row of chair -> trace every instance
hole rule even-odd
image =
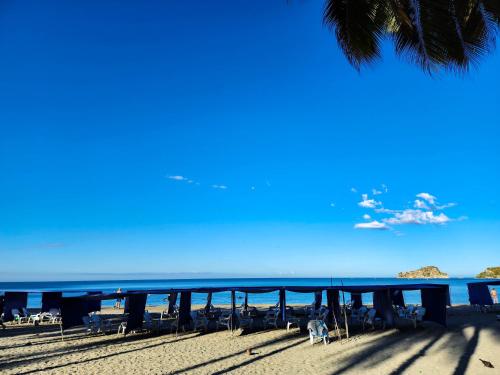
[[[23,308],[19,309],[15,308],[10,311],[13,317],[13,324],[21,324],[25,323],[37,325],[41,323],[50,323],[55,324],[61,322],[61,315],[60,310],[56,308],[52,308],[47,312],[42,312],[34,314],[30,314],[27,308]]]

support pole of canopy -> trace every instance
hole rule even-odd
[[[339,339],[339,340],[343,340],[342,339],[341,335],[336,316],[335,307],[336,302],[338,305],[338,300],[339,296],[338,291],[336,291],[328,289],[327,292],[327,300],[328,308],[333,319],[334,328]]]
[[[233,332],[235,324],[234,324],[236,312],[236,299],[235,292],[233,289],[231,292],[231,313],[230,324],[231,332]]]
[[[282,322],[285,322],[286,324],[286,292],[285,288],[281,288],[279,291],[279,299],[280,313]]]
[[[205,308],[205,312],[208,313],[209,313],[211,308],[212,302],[212,292],[208,292],[207,295],[207,300]]]
[[[342,288],[342,294],[344,309],[344,318],[346,333],[346,337],[348,340],[349,336],[349,332],[347,320],[346,306],[345,301],[345,296],[344,291]],[[341,280],[341,284],[343,288],[343,284],[343,283]]]

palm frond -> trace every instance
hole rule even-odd
[[[467,71],[471,65],[477,65],[483,56],[490,52],[494,48],[496,34],[500,26],[500,0],[326,0],[324,21],[329,27],[334,29],[339,44],[350,63],[357,69],[380,58],[380,43],[384,37],[389,36],[393,41],[396,53],[430,73],[441,70]]]
[[[336,37],[339,44],[350,63],[358,70],[362,64],[369,64],[380,57],[380,41],[384,34],[385,30],[385,16],[380,15],[379,1],[373,0],[327,0],[324,12],[324,21],[327,26],[335,30]]]

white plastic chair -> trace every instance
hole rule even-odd
[[[314,340],[319,339],[323,341],[324,345],[326,345],[329,343],[329,339],[328,328],[323,320],[312,320],[308,322],[307,328],[309,331],[310,340],[311,346],[316,341]]]

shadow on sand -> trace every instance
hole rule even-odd
[[[388,370],[392,374],[404,374],[421,359],[442,347],[446,347],[447,354],[452,360],[455,375],[467,372],[472,355],[482,355],[476,351],[481,333],[487,331],[500,343],[500,326],[480,319],[472,320],[465,316],[454,317],[453,322],[447,329],[433,325],[417,329],[403,327],[386,331],[375,331],[356,334],[353,328],[354,337],[341,343],[337,342],[330,345],[335,345],[335,351],[325,359],[331,363],[332,374],[342,374],[348,372],[369,372],[369,370],[399,354],[403,359],[396,367]],[[57,338],[37,342],[41,350],[35,353],[4,359],[0,365],[0,371],[15,368],[19,366],[34,365],[38,368],[17,373],[28,374],[42,370],[53,370],[105,359],[134,352],[142,351],[198,337],[199,333],[189,333],[178,337],[170,335],[163,336],[133,335],[129,337],[95,337],[91,341],[75,345],[70,344],[66,347],[43,351],[41,344],[51,342]],[[295,331],[273,339],[266,340],[252,346],[255,354],[250,356],[242,356],[247,350],[235,350],[231,353],[167,372],[171,374],[187,373],[218,363],[217,374],[224,374],[237,370],[244,371],[246,367],[266,358],[271,357],[307,342],[307,336],[300,332]],[[74,354],[114,344],[120,344],[113,353],[77,360],[68,359],[64,364],[47,366],[47,359]],[[227,367],[221,369],[221,364],[228,359],[239,357],[236,364],[232,361]],[[77,340],[82,339],[81,333],[76,332],[67,340]],[[259,349],[274,346],[268,353],[259,354]],[[485,358],[494,363],[496,358]],[[258,335],[258,332],[252,332],[251,335]],[[137,348],[138,343],[145,344]],[[51,335],[56,333],[49,331]],[[135,347],[126,348],[131,345]]]

